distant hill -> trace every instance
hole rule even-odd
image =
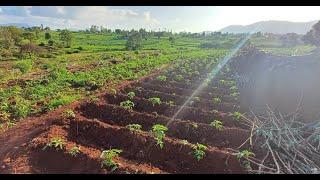
[[[23,23],[7,23],[5,24],[0,24],[0,26],[15,26],[20,28],[25,27],[33,27],[29,24]]]
[[[219,30],[224,33],[226,32],[231,33],[240,33],[257,32],[259,31],[265,33],[269,33],[282,34],[291,33],[304,34],[308,32],[317,21],[305,22],[299,22],[279,21],[262,21],[251,24],[243,26],[241,25],[231,25]]]

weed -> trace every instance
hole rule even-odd
[[[135,93],[134,92],[130,92],[126,95],[131,99],[133,99],[135,97]]]
[[[130,110],[132,110],[134,106],[134,103],[132,101],[128,100],[126,101],[124,101],[120,103],[120,106],[125,109]]]
[[[100,157],[102,160],[102,162],[101,167],[106,166],[111,168],[111,171],[117,170],[118,166],[114,161],[113,159],[116,157],[120,156],[118,155],[123,151],[119,149],[109,149],[111,150],[106,150],[101,153]]]
[[[152,104],[154,107],[157,103],[157,105],[161,105],[161,102],[160,98],[152,97],[154,98],[150,98],[148,99]]]
[[[161,149],[163,148],[163,138],[165,137],[165,133],[168,129],[168,128],[160,124],[155,124],[157,125],[152,126],[152,132],[154,136],[157,141],[157,146],[158,144]]]
[[[214,121],[210,123],[211,126],[216,128],[217,129],[221,131],[223,127],[223,123],[222,122],[218,120],[214,120]]]
[[[194,150],[194,154],[195,158],[199,161],[204,158],[205,154],[205,151],[207,148],[205,145],[197,143],[197,144],[192,146],[193,150]]]
[[[80,152],[80,147],[76,146],[75,146],[71,148],[69,152],[69,154],[70,154],[74,157],[76,157]]]
[[[181,143],[185,145],[189,144],[190,143],[186,140],[181,140]]]
[[[130,124],[126,126],[131,132],[136,131],[141,131],[142,126],[138,124]]]

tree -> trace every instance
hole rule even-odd
[[[115,33],[118,34],[122,33],[121,32],[121,29],[115,29]]]
[[[320,46],[320,21],[314,25],[313,26],[311,30],[304,35],[302,39],[305,43],[310,44],[312,44],[316,46]]]
[[[287,47],[291,47],[296,45],[299,44],[300,40],[300,38],[298,34],[294,33],[288,33],[286,34],[285,34],[281,36],[280,35],[280,40],[281,40],[283,45]]]
[[[47,40],[51,39],[51,34],[48,32],[46,32],[45,35],[45,39]]]
[[[1,42],[4,48],[7,49],[12,49],[10,48],[14,47],[14,39],[12,37],[11,33],[8,28],[4,28],[2,29],[0,35],[1,33],[2,40]]]
[[[34,42],[35,38],[35,34],[32,32],[25,32],[21,35],[26,39],[28,39],[30,43]]]
[[[72,35],[70,31],[68,30],[62,30],[59,35],[61,41],[68,47],[72,46],[71,45],[72,39]]]
[[[170,37],[169,38],[169,42],[172,44],[174,44],[175,40],[176,39],[172,36]]]
[[[138,50],[142,45],[142,37],[140,33],[138,32],[134,32],[130,33],[127,41],[126,48],[129,50]]]

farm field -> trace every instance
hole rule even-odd
[[[308,173],[317,172],[320,160],[318,131],[314,119],[318,117],[319,99],[318,92],[319,84],[308,81],[320,74],[319,49],[315,44],[302,42],[303,35],[295,35],[296,39],[290,40],[291,35],[253,33],[249,34],[209,33],[174,33],[167,31],[126,30],[116,29],[86,30],[74,31],[36,27],[30,28],[1,27],[0,66],[0,174],[18,174],[22,173],[41,174],[83,174],[223,174],[274,173]],[[298,87],[307,92],[296,108],[296,99]],[[258,110],[262,106],[263,112]]]

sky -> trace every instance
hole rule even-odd
[[[124,29],[136,29],[145,28],[149,30],[171,30],[175,32],[187,31],[190,32],[217,31],[229,25],[246,25],[260,21],[277,20],[300,22],[305,22],[309,21],[320,20],[320,6],[287,6],[203,6],[32,6],[0,6],[0,24],[15,23],[26,23],[32,25],[41,25],[48,26],[55,29],[59,28],[62,29],[66,28],[71,29],[84,29],[88,28],[92,25],[102,26],[113,29],[119,28]]]

